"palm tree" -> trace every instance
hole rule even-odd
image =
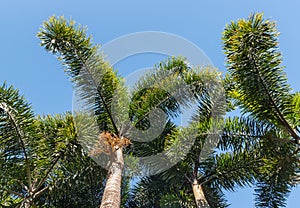
[[[256,185],[256,205],[260,207],[277,207],[285,205],[286,197],[289,191],[299,182],[299,93],[290,94],[291,90],[286,82],[286,77],[280,66],[281,60],[280,54],[277,50],[278,43],[276,38],[278,34],[274,22],[264,21],[261,14],[250,15],[248,20],[240,20],[227,25],[223,35],[224,47],[228,61],[229,73],[224,81],[229,107],[233,108],[240,107],[245,115],[226,119],[223,133],[217,149],[206,161],[198,161],[201,153],[201,136],[188,156],[176,166],[162,174],[144,178],[138,183],[133,191],[132,202],[132,207],[203,207],[207,204],[211,207],[227,207],[226,200],[224,200],[222,190],[234,191],[236,186]],[[205,128],[199,126],[199,135],[207,136]],[[199,190],[199,194],[195,193],[194,187]],[[193,192],[197,205],[192,199]],[[197,200],[197,194],[201,200]]]
[[[259,150],[259,145],[252,141],[252,137],[246,136],[260,131],[263,133],[264,128],[257,126],[251,127],[250,123],[245,123],[241,120],[228,118],[225,123],[225,127],[222,133],[211,132],[207,124],[209,118],[206,114],[197,126],[199,133],[191,149],[184,159],[171,168],[162,173],[147,177],[142,178],[135,186],[131,195],[130,207],[225,207],[229,206],[224,196],[223,190],[233,191],[238,187],[247,187],[253,185],[265,158]],[[204,144],[205,140],[208,140],[212,133],[221,136],[218,146],[205,158],[202,153],[205,151]],[[187,131],[191,130],[190,126]],[[241,135],[243,133],[248,135]]]
[[[190,106],[192,102],[196,102],[200,112],[208,105],[207,100],[211,99],[206,84],[210,83],[212,89],[220,84],[220,76],[216,71],[208,69],[191,68],[183,58],[171,58],[155,67],[154,71],[144,76],[135,86],[132,99],[128,100],[127,96],[128,92],[123,83],[122,79],[97,51],[99,47],[91,45],[91,37],[87,37],[85,28],[78,26],[72,21],[68,22],[63,18],[51,17],[43,26],[38,34],[42,45],[46,50],[58,55],[76,89],[78,94],[88,111],[96,114],[97,126],[94,130],[94,138],[85,138],[86,146],[90,146],[89,153],[96,158],[103,152],[108,160],[108,175],[102,200],[101,207],[119,207],[121,199],[121,182],[124,163],[123,152],[130,155],[147,157],[160,151],[156,143],[173,143],[166,146],[174,148],[179,145],[181,139],[186,140],[193,131],[174,129],[176,125],[172,122],[172,118],[177,117],[183,108]],[[161,136],[146,145],[144,136],[151,135],[158,125],[166,126]],[[150,171],[155,166],[161,167],[162,161],[147,161],[141,165]],[[173,153],[165,155],[166,161],[177,159],[182,159],[182,155],[178,157]],[[190,93],[183,91],[181,85],[189,85]],[[162,120],[161,114],[165,114],[168,119],[163,123],[159,122]],[[190,120],[191,125],[196,126],[197,122]],[[158,168],[150,174],[162,171]],[[130,148],[124,148],[131,143],[133,143]],[[149,148],[152,145],[156,145],[156,149]],[[175,98],[172,93],[178,91]],[[150,124],[150,120],[157,121]],[[181,131],[181,138],[175,138],[180,135]],[[152,111],[157,108],[161,110]],[[183,132],[188,133],[183,136]]]
[[[103,59],[97,55],[97,48],[92,46],[90,38],[86,36],[84,28],[79,27],[77,30],[74,26],[74,22],[67,23],[67,21],[62,18],[51,17],[49,21],[44,23],[43,27],[38,35],[42,42],[42,45],[49,51],[60,54],[67,71],[73,81],[80,86],[81,84],[85,93],[83,96],[85,99],[89,98],[94,99],[94,91],[98,95],[95,110],[99,110],[99,129],[108,133],[102,134],[99,140],[107,140],[110,138],[114,138],[116,134],[120,139],[120,136],[116,125],[113,121],[113,118],[110,109],[113,92],[119,86],[120,78],[113,71],[109,65],[103,62]],[[122,153],[123,155],[122,147],[113,149],[114,147],[107,149],[111,153],[110,157],[113,158],[108,172],[108,176],[101,206],[102,207],[112,206],[113,207],[119,207],[121,199],[120,198],[121,193],[120,189],[121,183],[121,176],[124,163]],[[97,72],[103,76],[98,88],[98,80],[94,80],[93,76]],[[85,83],[90,80],[96,83],[89,85]],[[97,66],[95,68],[90,66],[91,65]]]
[[[222,116],[225,112],[225,101],[223,100],[221,84],[220,78],[215,70],[208,69],[198,72],[196,80],[201,81],[205,80],[215,87],[213,93],[208,91],[201,92],[201,85],[193,85],[196,92],[198,109],[194,114],[193,118],[186,127],[183,127],[170,124],[168,132],[155,140],[146,144],[134,144],[133,153],[143,156],[147,156],[158,150],[173,151],[168,152],[168,157],[176,161],[175,166],[169,168],[161,173],[148,177],[142,178],[133,191],[130,206],[135,207],[160,207],[162,198],[166,195],[171,197],[170,193],[178,192],[174,197],[176,199],[180,198],[178,194],[179,192],[189,196],[186,200],[182,199],[182,206],[201,207],[207,206],[208,204],[221,207],[223,203],[219,196],[223,195],[214,189],[214,194],[208,195],[213,191],[203,191],[204,182],[207,178],[202,177],[199,173],[201,166],[200,162],[210,156],[219,141],[220,132],[218,131],[222,126]],[[146,82],[152,79],[153,73],[145,78],[141,78]],[[152,168],[152,164],[148,164],[145,169]],[[156,161],[159,163],[167,164],[161,161]],[[208,200],[207,196],[214,199]],[[191,200],[190,196],[194,197],[194,200]],[[211,180],[209,178],[205,183]],[[155,161],[152,162],[156,165]],[[169,206],[175,206],[174,204]]]
[[[245,117],[240,119],[240,124],[245,127],[252,128],[252,132],[247,131],[243,132],[244,136],[250,138],[248,145],[242,139],[230,140],[232,145],[241,144],[241,146],[258,145],[263,150],[260,154],[265,156],[264,162],[259,171],[260,173],[257,179],[256,198],[256,205],[260,207],[279,207],[285,205],[287,195],[296,184],[299,177],[299,143],[300,139],[299,132],[299,93],[292,93],[292,88],[288,85],[286,75],[281,65],[282,59],[281,54],[278,50],[278,33],[275,23],[271,21],[263,19],[263,14],[251,14],[247,20],[242,19],[227,25],[223,34],[223,40],[229,74],[227,78],[228,84],[228,96],[232,99],[233,103],[241,109]]]

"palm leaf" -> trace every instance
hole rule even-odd
[[[81,110],[93,111],[93,115],[97,115],[98,125],[101,131],[111,131],[118,135],[119,135],[119,130],[113,118],[111,111],[111,103],[114,92],[118,87],[120,81],[117,75],[112,68],[104,59],[100,53],[98,53],[96,46],[92,46],[91,37],[87,37],[86,33],[86,29],[81,26],[76,26],[74,21],[68,21],[62,17],[56,17],[52,16],[48,21],[45,21],[38,35],[41,41],[41,45],[48,51],[58,55],[64,66],[66,66],[66,71],[74,84],[76,92],[76,94],[81,101],[77,101],[82,104],[80,107],[86,106]]]
[[[33,185],[33,181],[31,171],[33,168],[33,161],[32,163],[33,152],[31,148],[30,142],[34,116],[30,106],[24,98],[25,97],[20,96],[18,90],[15,90],[12,86],[8,87],[5,84],[0,87],[0,138],[1,172],[0,180],[1,186],[1,190],[18,197],[23,196],[22,194],[16,194],[22,191],[32,191]],[[17,183],[17,179],[21,179],[22,183]]]
[[[68,116],[47,117],[43,119],[39,118],[35,118],[30,105],[19,92],[12,87],[8,87],[4,84],[0,89],[0,165],[1,169],[0,184],[0,190],[3,196],[7,196],[3,203],[14,204],[11,206],[26,206],[35,204],[41,196],[50,187],[52,175],[55,171],[59,162],[62,158],[65,151],[69,148],[69,144],[75,137],[73,124],[73,120]],[[63,135],[62,129],[67,132]]]
[[[156,65],[153,70],[141,78],[136,84],[133,89],[134,96],[130,107],[131,111],[130,115],[135,125],[141,125],[140,123],[144,124],[143,119],[148,116],[154,109],[159,108],[171,119],[178,117],[185,109],[189,109],[198,105],[199,107],[207,105],[206,99],[211,99],[210,102],[215,101],[217,104],[217,99],[222,97],[219,93],[218,97],[216,92],[223,90],[220,78],[220,74],[212,68],[203,68],[191,67],[184,58],[178,57],[173,57]],[[194,116],[199,112],[193,112]]]
[[[287,82],[286,76],[281,65],[282,60],[280,52],[278,50],[278,43],[277,38],[279,34],[275,27],[275,23],[263,19],[263,14],[253,14],[246,20],[240,20],[227,25],[223,35],[223,42],[229,71],[232,81],[236,87],[233,94],[244,112],[249,114],[260,120],[271,122],[284,128],[295,140],[299,139],[293,128],[291,122],[287,119],[292,112],[291,96],[290,93],[291,89]]]

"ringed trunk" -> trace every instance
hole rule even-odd
[[[197,208],[210,208],[210,207],[205,197],[202,186],[198,183],[197,179],[194,179],[192,186],[193,191]]]
[[[120,148],[114,152],[113,156],[114,156],[109,167],[108,172],[107,180],[105,188],[103,195],[101,204],[100,208],[119,208],[121,203],[121,187],[122,173],[124,165],[123,157],[122,148]]]

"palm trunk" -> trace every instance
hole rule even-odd
[[[194,179],[192,186],[193,191],[197,208],[210,208],[210,207],[206,199],[201,185],[198,183],[197,179]]]
[[[119,208],[121,203],[121,188],[122,172],[124,164],[123,158],[122,147],[115,151],[114,153],[114,157],[109,168],[108,172],[108,176],[105,188],[103,195],[101,204],[100,208]]]
[[[20,207],[29,208],[31,207],[31,201],[27,199],[25,199],[21,205]]]

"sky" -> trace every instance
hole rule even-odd
[[[281,33],[280,38],[280,49],[283,55],[283,64],[290,84],[295,92],[300,90],[298,66],[298,53],[300,45],[299,25],[300,15],[299,11],[300,1],[264,0],[212,0],[208,1],[196,0],[179,1],[175,0],[154,0],[150,1],[132,0],[123,1],[111,0],[107,1],[99,0],[87,0],[83,1],[73,0],[66,0],[62,1],[56,0],[47,1],[35,0],[20,1],[12,0],[0,0],[0,38],[1,42],[0,51],[0,84],[5,81],[10,85],[14,85],[27,99],[31,103],[36,114],[51,114],[62,113],[72,110],[72,98],[73,94],[71,84],[63,72],[63,68],[53,55],[46,52],[39,44],[36,34],[42,23],[54,14],[74,19],[78,23],[89,26],[88,33],[93,35],[93,42],[99,44],[104,44],[126,34],[145,31],[160,31],[175,34],[189,40],[204,51],[215,67],[225,72],[225,58],[222,48],[221,34],[226,24],[233,20],[241,18],[247,18],[252,12],[264,12],[266,18],[276,21],[278,29]],[[125,75],[138,68],[151,66],[161,60],[163,56],[149,55],[137,56],[125,63],[117,65],[120,74]],[[252,191],[248,189],[241,189],[234,193],[226,193],[232,208],[249,207],[254,207]],[[288,200],[287,208],[293,208],[299,207],[296,198],[300,196],[300,188],[296,188],[292,192]]]

